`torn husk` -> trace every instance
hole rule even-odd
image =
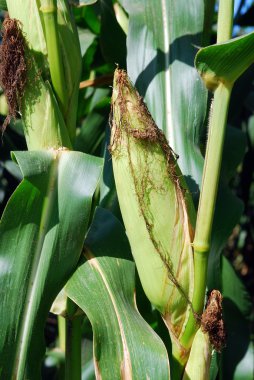
[[[116,69],[115,74],[112,101],[111,128],[111,139],[110,150],[112,154],[113,169],[120,206],[125,226],[144,291],[151,302],[160,311],[174,341],[178,344],[185,327],[186,322],[191,311],[191,302],[193,290],[193,279],[194,275],[192,243],[195,214],[191,198],[177,165],[175,155],[168,145],[165,137],[155,124],[142,99],[138,94],[128,79],[126,72]]]

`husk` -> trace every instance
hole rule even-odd
[[[195,217],[195,213],[191,198],[177,164],[175,155],[169,146],[163,134],[155,124],[143,101],[130,82],[125,72],[117,69],[115,73],[112,101],[111,128],[111,149],[114,174],[119,202],[126,230],[143,288],[151,303],[160,311],[174,341],[178,344],[190,312],[194,277],[192,242]]]

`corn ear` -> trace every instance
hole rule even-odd
[[[60,43],[62,64],[64,75],[64,82],[66,97],[65,110],[60,110],[59,106],[50,83],[49,66],[47,46],[45,37],[46,33],[46,28],[41,7],[42,1],[26,0],[27,1],[15,0],[7,0],[9,16],[20,21],[20,27],[26,43],[27,79],[27,83],[23,97],[20,101],[20,109],[25,125],[25,134],[29,151],[33,150],[64,147],[71,148],[75,137],[77,102],[78,104],[78,94],[81,69],[81,57],[80,48],[77,31],[71,13],[67,0],[57,0],[57,31]],[[71,47],[72,54],[70,55],[68,50]]]
[[[110,147],[117,192],[123,219],[143,288],[150,301],[160,312],[170,332],[172,338],[178,345],[191,309],[190,304],[193,292],[193,279],[194,275],[192,243],[195,213],[190,195],[187,189],[176,162],[175,156],[162,133],[155,124],[143,101],[130,82],[125,72],[117,69],[115,73],[112,100],[111,129],[111,140]]]

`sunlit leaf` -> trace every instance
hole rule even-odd
[[[67,284],[66,289],[68,296],[86,313],[92,324],[94,336],[94,358],[96,377],[107,380],[124,378],[129,379],[149,379],[154,380],[170,378],[168,358],[166,348],[160,339],[140,315],[135,304],[134,291],[135,287],[134,280],[134,274],[135,268],[134,263],[124,260],[104,257],[96,259],[92,259],[78,268]]]
[[[201,43],[204,18],[204,0],[179,1],[169,0],[160,1],[155,4],[153,0],[120,0],[129,16],[129,26],[127,40],[127,68],[128,74],[140,93],[144,98],[153,117],[159,128],[163,129],[173,150],[180,156],[178,162],[182,173],[187,176],[189,188],[196,194],[201,180],[203,161],[199,148],[199,142],[203,127],[206,111],[207,93],[199,76],[194,67],[194,60],[197,48]]]
[[[209,46],[200,50],[197,55],[195,61],[196,66],[207,87],[212,90],[216,88],[220,82],[231,84],[235,82],[246,69],[253,63],[254,57],[253,47],[254,41],[254,32],[231,40],[226,42]]]
[[[90,215],[92,197],[99,179],[102,163],[100,159],[77,152],[71,152],[63,150],[53,151],[39,152],[18,152],[14,154],[24,176],[24,179],[12,196],[5,210],[0,225],[0,275],[1,302],[0,311],[1,328],[0,337],[0,347],[1,355],[0,360],[1,376],[6,379],[11,379],[15,372],[17,379],[23,380],[26,367],[28,378],[37,378],[44,349],[43,338],[43,327],[51,304],[75,268],[81,252]]]

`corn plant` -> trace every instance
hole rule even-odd
[[[3,90],[0,100],[0,111],[3,116],[2,139],[12,160],[6,159],[5,168],[20,181],[5,205],[0,225],[0,281],[1,287],[0,320],[0,379],[117,379],[192,380],[241,379],[244,370],[248,379],[252,376],[253,362],[246,371],[245,365],[253,349],[250,342],[250,301],[248,293],[222,252],[230,234],[243,212],[242,202],[230,191],[229,182],[243,158],[246,142],[244,133],[228,125],[230,99],[236,97],[235,82],[246,89],[254,56],[254,32],[232,39],[234,0],[219,0],[216,42],[210,45],[215,6],[215,0],[165,1],[141,0],[39,0],[0,0],[3,18],[0,57],[0,84]],[[49,325],[49,314],[55,323],[53,344],[45,343],[43,332]],[[239,355],[233,356],[241,336],[242,344]]]

